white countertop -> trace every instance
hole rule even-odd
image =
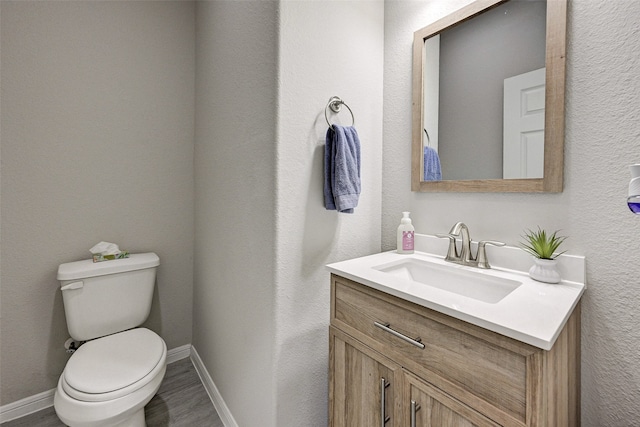
[[[528,273],[494,266],[492,269],[486,270],[444,262],[444,257],[423,252],[416,252],[410,255],[403,255],[390,251],[330,264],[326,267],[333,273],[381,291],[459,319],[545,350],[550,350],[585,289],[585,283],[564,280],[557,284],[547,284],[535,281],[529,277]],[[488,303],[399,277],[372,268],[410,257],[446,266],[449,268],[470,270],[478,274],[504,278],[520,281],[522,284],[497,303]],[[577,266],[581,265],[584,273],[584,257],[573,257],[578,259]],[[571,276],[584,277],[579,274]],[[574,259],[569,262],[576,264]]]

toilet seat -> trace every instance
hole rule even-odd
[[[160,370],[165,369],[164,362],[166,358],[166,346],[161,338],[153,332],[145,328],[137,328],[90,341],[81,346],[70,358],[61,377],[61,384],[64,391],[71,397],[80,401],[91,402],[100,402],[112,400],[130,394],[143,387],[155,378]]]

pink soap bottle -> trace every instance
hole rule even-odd
[[[400,224],[397,230],[397,253],[402,254],[412,254],[414,251],[414,239],[415,231],[409,216],[411,212],[403,212],[403,216]]]

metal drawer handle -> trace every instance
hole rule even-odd
[[[411,427],[416,427],[416,414],[419,409],[420,409],[420,405],[415,401],[411,399],[411,413],[410,415]]]
[[[424,349],[425,345],[421,343],[421,339],[419,338],[414,339],[407,336],[399,332],[391,329],[389,322],[384,324],[376,321],[374,321],[374,325],[379,328],[419,348]]]
[[[381,427],[385,427],[385,424],[390,420],[390,416],[386,416],[385,410],[386,406],[386,389],[391,384],[387,382],[383,376],[381,379],[381,398],[380,405],[381,403],[380,422]]]

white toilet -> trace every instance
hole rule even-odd
[[[167,348],[161,337],[147,329],[138,327],[149,317],[159,259],[155,253],[132,254],[129,258],[94,263],[91,259],[59,265],[57,277],[60,281],[68,329],[71,336],[75,341],[87,341],[72,354],[59,380],[54,399],[54,408],[61,421],[70,426],[96,426],[143,427],[145,423],[144,407],[156,393],[165,375]]]

